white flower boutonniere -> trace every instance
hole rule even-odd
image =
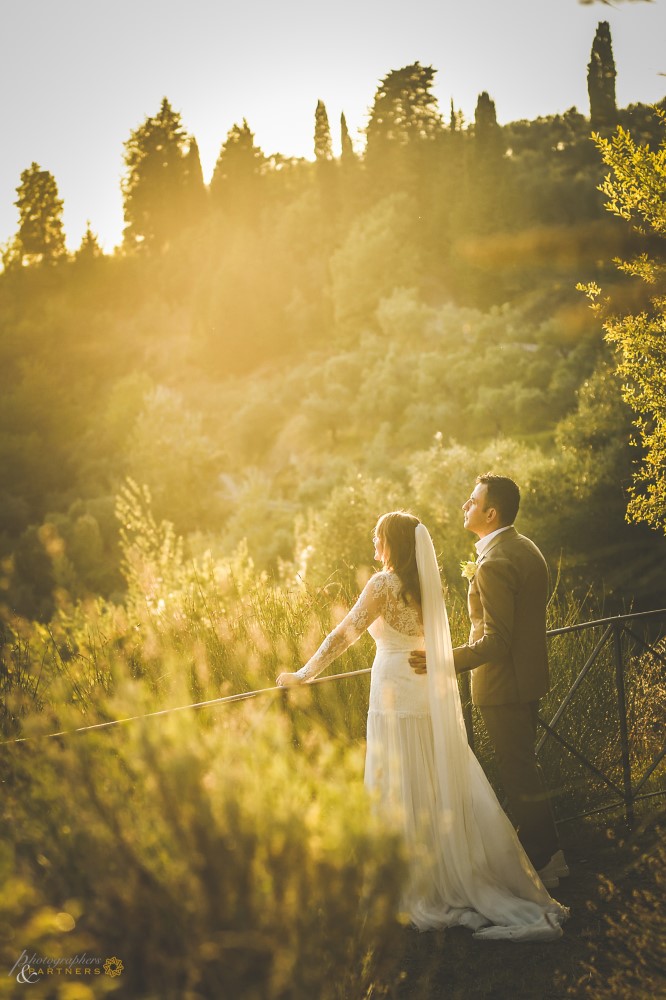
[[[461,572],[461,576],[471,582],[476,574],[477,568],[477,563],[473,561],[461,561],[460,566]]]

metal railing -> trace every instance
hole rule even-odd
[[[666,789],[645,793],[641,791],[666,755],[666,735],[663,745],[642,775],[635,777],[632,767],[625,682],[628,643],[650,653],[666,667],[666,656],[652,643],[628,626],[629,622],[666,619],[666,608],[647,612],[637,612],[549,630],[548,638],[595,629],[603,629],[602,633],[570,688],[548,723],[539,715],[538,722],[543,731],[535,749],[538,756],[548,739],[553,739],[585,768],[613,792],[615,800],[609,804],[557,821],[562,823],[623,806],[628,827],[632,828],[635,818],[634,805],[637,801],[666,794]],[[603,652],[610,648],[612,653],[621,755],[622,780],[620,784],[591,761],[582,750],[557,731],[558,724],[567,711],[580,687]],[[463,674],[464,713],[470,742],[474,747],[473,723],[468,675]]]
[[[547,631],[548,638],[599,628],[604,630],[549,723],[539,716],[538,723],[544,731],[536,746],[537,756],[549,738],[553,739],[618,797],[615,802],[557,821],[563,823],[623,806],[628,827],[634,824],[634,804],[639,800],[666,795],[666,788],[647,793],[641,791],[666,755],[666,734],[661,748],[643,774],[635,778],[632,769],[625,684],[625,646],[628,639],[658,659],[666,667],[666,655],[628,626],[628,622],[666,619],[666,608],[589,621]],[[614,672],[621,751],[622,779],[621,785],[594,763],[555,728],[568,709],[581,685],[604,650],[610,646],[613,651]],[[247,700],[271,693],[287,693],[285,688],[270,687],[216,698],[192,704],[177,706],[126,718],[115,719],[51,733],[22,736],[0,740],[0,747],[109,729],[125,724],[164,716],[177,712],[209,708]],[[469,671],[460,675],[463,710],[470,746],[474,749],[474,730]],[[315,678],[308,684],[318,685],[370,674],[369,668]]]

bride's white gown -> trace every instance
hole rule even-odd
[[[417,675],[407,662],[411,650],[426,648],[420,608],[400,599],[400,579],[392,571],[373,575],[354,607],[297,675],[303,679],[313,678],[368,629],[378,647],[372,667],[367,732],[365,784],[381,812],[402,831],[408,855],[410,876],[403,895],[402,908],[419,930],[462,925],[472,928],[478,938],[545,940],[560,937],[568,910],[550,897],[533,868],[468,743],[452,663],[451,645],[440,586],[433,598],[438,615],[440,602],[445,620],[438,627],[449,664],[446,672],[431,669],[439,654],[429,638],[427,653],[428,675]],[[428,616],[428,595],[423,593],[423,617]]]

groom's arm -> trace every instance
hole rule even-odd
[[[489,662],[501,662],[507,659],[512,643],[514,620],[516,580],[514,571],[508,560],[485,560],[478,568],[475,578],[475,582],[483,612],[483,635],[475,641],[453,649],[456,673],[472,670]]]
[[[427,671],[427,666],[426,653],[421,650],[414,650],[410,652],[409,661],[410,665],[416,674],[425,674]],[[462,673],[472,669],[479,664],[475,663],[471,663],[465,666],[461,653],[470,647],[466,646],[453,648],[454,662],[456,673]]]
[[[515,606],[516,578],[514,569],[506,559],[485,560],[478,568],[475,578],[475,582],[483,612],[483,635],[477,640],[453,649],[455,673],[464,673],[490,662],[506,660],[512,643]],[[408,661],[417,674],[425,673],[427,667],[425,653],[413,650]]]

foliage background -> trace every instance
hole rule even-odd
[[[197,147],[168,103],[127,141],[127,241],[113,257],[100,254],[91,232],[73,258],[52,250],[57,198],[39,255],[33,229],[7,248],[0,283],[0,458],[3,470],[0,536],[5,604],[20,615],[47,619],[62,598],[121,595],[115,497],[128,476],[150,488],[157,516],[171,519],[190,553],[230,554],[244,538],[257,567],[286,576],[305,569],[326,578],[340,558],[354,567],[369,563],[368,534],[377,515],[392,506],[412,506],[438,534],[446,575],[455,586],[456,565],[471,549],[455,514],[479,470],[502,469],[519,480],[524,490],[522,525],[573,585],[603,587],[608,602],[654,604],[664,593],[659,570],[665,544],[654,533],[624,524],[625,494],[640,453],[630,446],[631,410],[623,401],[600,323],[574,285],[582,279],[599,283],[619,307],[639,311],[650,290],[613,269],[612,256],[632,257],[646,239],[604,211],[601,161],[590,140],[590,123],[579,112],[499,127],[488,95],[481,95],[476,123],[444,122],[426,90],[433,74],[417,64],[387,76],[386,90],[415,90],[414,128],[396,138],[379,94],[364,160],[349,150],[336,162],[320,135],[315,163],[268,157],[256,148],[247,123],[230,130],[209,192],[192,166]],[[637,141],[658,149],[661,127],[649,109],[638,106],[616,113]],[[347,530],[338,531],[335,520],[351,496],[355,499]],[[160,198],[153,187],[156,170],[172,184]],[[51,187],[33,170],[37,202]]]
[[[383,510],[408,506],[430,526],[442,562],[455,634],[461,641],[466,630],[458,563],[472,551],[458,512],[478,473],[490,469],[516,477],[524,494],[518,527],[540,544],[553,571],[552,625],[567,624],[597,612],[664,606],[666,541],[659,530],[626,521],[627,493],[646,445],[633,445],[631,396],[616,377],[618,357],[575,283],[602,286],[618,314],[647,315],[654,334],[663,302],[640,274],[615,269],[612,260],[655,253],[655,234],[633,229],[604,210],[602,161],[589,136],[609,137],[619,124],[660,164],[662,129],[651,108],[617,109],[606,90],[588,117],[579,112],[498,126],[491,96],[481,93],[473,124],[452,107],[447,120],[431,97],[433,69],[415,64],[387,74],[374,98],[363,156],[343,140],[341,159],[333,159],[327,110],[316,104],[314,162],[264,154],[245,121],[229,130],[209,189],[203,185],[196,142],[167,100],[128,138],[123,189],[127,225],[124,244],[105,256],[89,230],[77,254],[66,254],[56,183],[37,163],[24,171],[18,191],[20,230],[4,251],[0,288],[0,677],[4,738],[29,737],[271,685],[277,671],[303,663],[370,573],[371,529]],[[8,959],[18,945],[46,952],[113,949],[127,958],[133,995],[341,996],[385,995],[405,973],[405,932],[395,917],[402,861],[398,844],[374,822],[359,789],[367,682],[356,678],[232,715],[173,716],[157,731],[151,722],[80,742],[45,740],[2,747],[3,813],[0,918]],[[621,773],[609,663],[582,688],[568,736],[581,738],[599,766]],[[663,741],[664,690],[658,657],[632,660],[628,677],[631,735],[638,762],[650,763]],[[595,807],[602,792],[553,747],[546,762],[562,813]],[[582,638],[553,645],[553,705],[590,649]],[[362,639],[340,667],[366,667],[371,647]],[[90,1000],[65,986],[55,992],[66,1000]],[[478,752],[492,777],[492,762],[482,738]]]

